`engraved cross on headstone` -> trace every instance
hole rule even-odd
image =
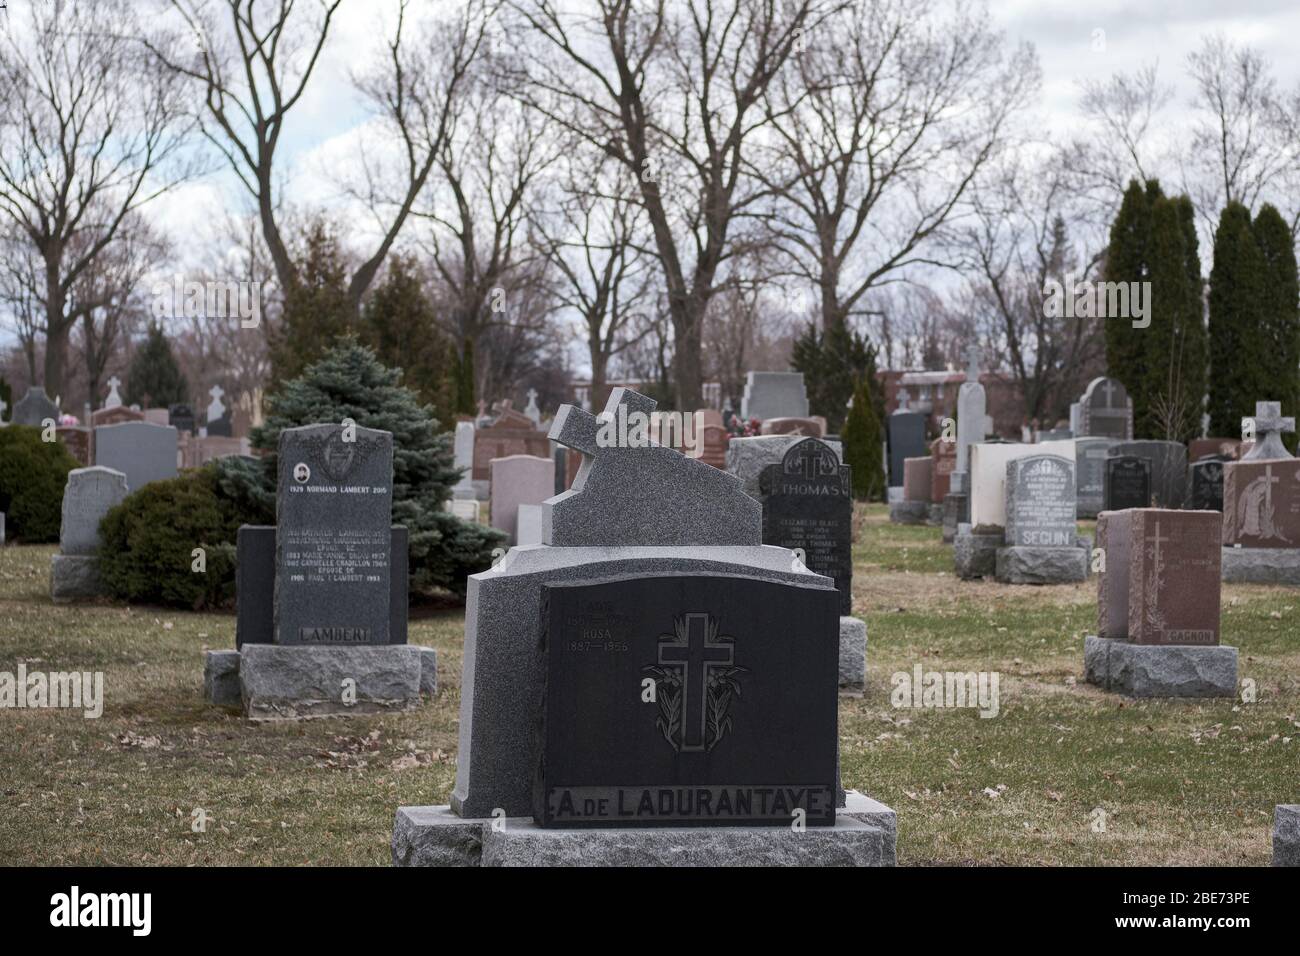
[[[809,480],[832,473],[833,469],[826,459],[826,449],[813,445],[801,442],[793,446],[784,463],[784,471],[788,474],[798,474]]]
[[[1149,540],[1153,547],[1152,558],[1154,567],[1158,572],[1160,568],[1160,545],[1173,540],[1167,536],[1161,536],[1160,529],[1160,522],[1158,518],[1155,521],[1154,536]]]
[[[1242,460],[1274,459],[1279,458],[1288,459],[1292,457],[1283,444],[1280,434],[1295,432],[1295,417],[1281,417],[1281,407],[1279,402],[1257,402],[1253,422],[1255,433],[1255,442],[1252,448],[1243,456]],[[1243,427],[1253,419],[1243,418]]]
[[[710,669],[732,665],[734,658],[733,643],[726,641],[710,641],[708,637],[709,614],[702,612],[689,612],[684,615],[685,623],[685,636],[679,640],[676,635],[662,635],[658,649],[658,664],[663,665],[679,665],[682,671],[681,688],[683,721],[681,735],[681,751],[702,751],[706,749],[706,703]]]

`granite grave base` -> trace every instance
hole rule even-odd
[[[531,817],[460,818],[447,806],[404,807],[397,810],[392,841],[392,865],[405,867],[448,866],[842,866],[887,867],[896,865],[896,811],[864,795],[850,790],[833,827],[809,827],[799,832],[787,827],[546,829],[536,826]]]
[[[1081,547],[1056,547],[1012,546],[997,548],[995,576],[999,582],[1008,584],[1043,585],[1084,582],[1088,577],[1089,552]]]
[[[98,558],[92,555],[75,555],[55,554],[51,561],[51,598],[56,603],[65,603],[97,597],[103,594],[103,586],[98,565]]]
[[[1090,636],[1085,637],[1084,660],[1086,681],[1109,691],[1132,697],[1180,697],[1199,698],[1236,696],[1238,649],[1224,645],[1167,645],[1135,644],[1125,640]]]
[[[889,504],[889,520],[894,523],[912,525],[926,524],[929,516],[929,504],[922,501],[903,501]]]
[[[1223,547],[1221,560],[1222,580],[1229,583],[1250,583],[1300,585],[1300,549],[1276,548]]]
[[[958,525],[966,521],[966,494],[953,492],[945,496],[942,507],[942,539],[944,543],[953,543],[957,530]]]
[[[1276,805],[1272,838],[1273,853],[1272,866],[1300,867],[1300,803],[1291,805]]]
[[[352,646],[322,646],[250,644],[239,650],[205,651],[204,682],[205,700],[217,706],[241,710],[253,721],[292,720],[391,712],[418,707],[422,696],[433,696],[437,689],[436,649],[414,645]],[[345,681],[350,681],[351,700],[344,701]]]
[[[962,580],[992,576],[996,573],[997,552],[1004,544],[1004,535],[1000,533],[976,533],[959,530],[954,539],[954,564],[956,573]]]
[[[867,639],[867,627],[865,621],[849,616],[840,616],[839,621],[839,686],[841,694],[847,694],[859,696],[865,691]]]

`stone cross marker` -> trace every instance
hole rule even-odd
[[[1029,455],[1008,461],[1006,468],[1006,515],[1005,540],[1007,545],[1015,547],[1074,547],[1076,537],[1076,496],[1074,463],[1065,458],[1052,455]]]
[[[536,425],[539,425],[541,421],[541,413],[536,401],[538,393],[536,389],[530,388],[527,393],[528,401],[523,413]]]
[[[1131,441],[1133,433],[1132,403],[1123,384],[1113,378],[1099,377],[1089,383],[1079,403],[1079,437],[1096,436]]]
[[[1281,440],[1282,433],[1295,433],[1295,417],[1282,417],[1280,403],[1276,402],[1257,402],[1254,419],[1247,418],[1243,419],[1243,431],[1249,422],[1254,429],[1255,441],[1253,446],[1240,460],[1273,459],[1289,459],[1293,457],[1286,449]]]
[[[393,469],[393,440],[390,432],[359,427],[320,424],[282,430],[279,440],[278,461],[275,598],[275,631],[277,644],[388,644],[390,640],[391,526]]]
[[[834,578],[840,599],[840,614],[850,614],[852,571],[852,521],[851,468],[841,463],[833,450],[819,439],[810,438],[799,442],[789,449],[780,463],[766,466],[760,476],[760,492],[763,504],[763,543],[792,549],[803,555],[803,562],[810,570]]]
[[[104,407],[108,408],[120,406],[122,402],[118,389],[121,383],[117,376],[113,376],[107,381],[110,391],[105,400]]]
[[[543,503],[543,542],[552,546],[687,545],[759,544],[762,540],[762,508],[758,502],[744,493],[736,477],[648,439],[649,415],[657,408],[654,400],[625,388],[613,389],[604,412],[598,417],[574,405],[561,406],[550,428],[549,439],[584,455],[571,489]]]

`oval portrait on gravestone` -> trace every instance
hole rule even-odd
[[[300,483],[306,483],[310,478],[311,473],[309,467],[306,463],[300,462],[294,466],[293,472],[293,476],[296,481]]]

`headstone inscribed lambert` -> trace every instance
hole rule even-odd
[[[803,562],[810,570],[833,578],[839,594],[839,614],[850,614],[852,569],[852,519],[851,468],[840,463],[833,450],[819,439],[805,439],[789,449],[781,463],[767,466],[760,477],[763,508],[763,543],[793,550],[803,555]]]
[[[1221,553],[1220,545],[1222,516],[1219,512],[1136,509],[1131,513],[1130,526],[1128,639],[1135,644],[1177,645],[1218,645],[1220,629]]]
[[[1007,465],[1006,488],[1006,544],[1015,547],[1074,547],[1076,535],[1076,499],[1074,463],[1064,458],[1051,455],[1031,455],[1011,460]]]
[[[321,424],[282,430],[279,439],[275,599],[276,641],[280,644],[389,644],[389,615],[393,448],[390,432],[357,427]]]
[[[834,825],[836,796],[836,596],[826,589],[716,574],[627,576],[593,583],[544,585],[542,603],[546,674],[540,721],[533,817],[542,827],[659,826],[789,826],[803,810],[807,826]],[[642,700],[645,679],[653,681],[654,701]],[[805,635],[823,635],[821,642],[801,639]]]
[[[1123,384],[1113,378],[1099,377],[1089,383],[1080,402],[1080,426],[1079,437],[1096,436],[1131,441],[1133,433],[1132,403]]]
[[[1120,455],[1108,457],[1106,461],[1105,496],[1105,511],[1117,511],[1133,508],[1151,507],[1151,462],[1141,457]]]

